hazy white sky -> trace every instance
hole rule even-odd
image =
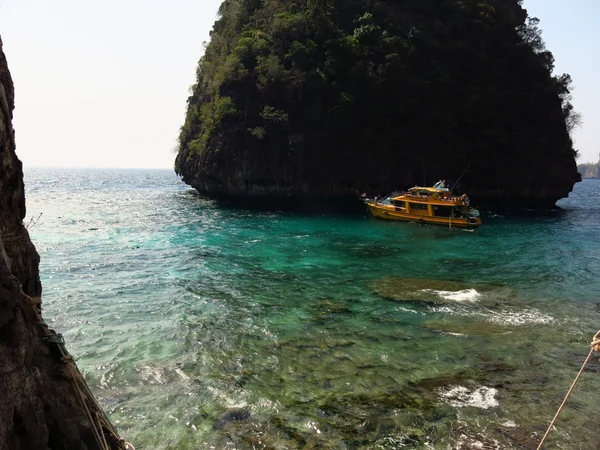
[[[16,90],[15,124],[18,154],[25,164],[38,166],[121,167],[172,167],[179,127],[183,123],[189,86],[195,81],[195,68],[202,51],[202,42],[207,41],[221,0],[174,0],[170,2],[154,0],[0,0],[0,31]],[[600,27],[595,26],[600,16],[600,0],[524,0],[530,15],[540,17],[544,40],[556,59],[556,71],[570,73],[575,83],[574,105],[583,116],[583,126],[575,133],[576,147],[581,153],[580,162],[597,161],[600,147],[594,133],[600,128],[600,87],[597,81],[599,67],[597,59],[600,42]]]

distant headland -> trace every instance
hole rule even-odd
[[[578,171],[581,175],[583,179],[600,179],[600,156],[597,163],[584,163],[577,166]]]

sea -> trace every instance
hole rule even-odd
[[[483,225],[474,231],[373,219],[367,215],[315,215],[233,209],[199,195],[169,170],[142,170],[25,168],[27,227],[41,257],[44,319],[63,337],[92,391],[125,439],[141,449],[535,449],[589,351],[592,337],[600,328],[600,180],[583,180],[555,211],[493,212],[480,205]],[[548,449],[597,449],[599,440],[600,359],[593,355],[548,439]]]

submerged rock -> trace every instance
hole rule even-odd
[[[217,429],[221,429],[225,427],[229,422],[234,421],[242,421],[250,418],[251,414],[249,410],[245,408],[233,408],[221,414],[213,424],[213,428]]]
[[[458,281],[396,277],[387,277],[376,280],[372,285],[374,292],[386,299],[398,301],[419,301],[436,303],[449,302],[474,302],[478,300],[482,292],[491,290],[491,287],[483,285],[462,282]]]
[[[468,322],[464,321],[432,320],[424,323],[424,327],[433,331],[471,336],[481,336],[508,333],[512,332],[514,327],[499,325],[487,322]]]
[[[351,313],[351,309],[344,304],[334,300],[319,299],[315,304],[314,308],[318,310],[320,314],[346,314]]]

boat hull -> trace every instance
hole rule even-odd
[[[403,208],[399,208],[389,205],[385,205],[373,202],[365,202],[371,213],[374,217],[386,220],[392,220],[441,225],[450,227],[471,228],[477,228],[481,223],[479,218],[473,219],[469,219],[462,217],[444,217],[416,214],[406,212]]]

